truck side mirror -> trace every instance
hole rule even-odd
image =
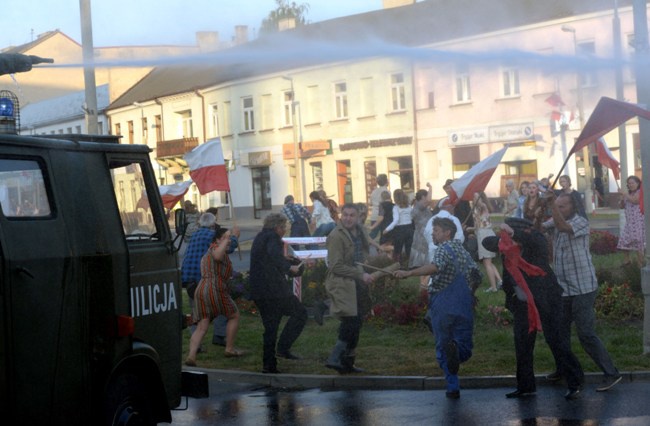
[[[187,225],[186,221],[185,210],[183,209],[178,209],[176,210],[175,211],[175,228],[177,236],[184,235]]]

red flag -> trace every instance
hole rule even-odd
[[[542,331],[541,321],[538,310],[535,304],[533,296],[523,275],[522,270],[529,276],[545,276],[546,272],[537,266],[529,263],[521,257],[521,247],[514,242],[506,231],[501,230],[498,246],[500,251],[504,256],[504,266],[515,281],[516,285],[526,294],[527,310],[529,327],[528,332]]]
[[[597,140],[596,145],[596,150],[599,163],[611,169],[614,176],[616,180],[620,180],[620,165],[619,161],[615,159],[613,155],[607,146],[603,138],[602,137]]]
[[[182,199],[187,192],[189,188],[192,183],[192,180],[188,180],[188,181],[176,183],[171,185],[163,185],[159,187],[159,189],[164,207],[169,209],[173,208],[176,203]]]
[[[227,172],[223,155],[220,138],[216,138],[208,141],[198,146],[184,156],[184,158],[190,169],[190,175],[193,181],[195,182],[200,193],[203,194],[213,191],[230,191]]]
[[[450,200],[455,203],[458,199],[465,200],[472,200],[473,194],[484,190],[508,148],[507,144],[505,147],[482,160],[467,171],[463,176],[451,183],[451,189]]]
[[[557,93],[553,93],[555,94],[550,95],[545,101],[554,107],[562,106],[566,105],[565,104]]]
[[[616,100],[606,97],[602,97],[582,130],[575,144],[568,154],[569,156],[588,145],[594,142],[599,138],[628,120],[634,116],[638,116],[650,120],[650,112],[634,104]]]

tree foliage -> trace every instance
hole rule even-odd
[[[275,0],[276,2],[277,8],[271,11],[267,17],[262,22],[260,30],[260,35],[277,32],[279,31],[278,24],[285,19],[295,19],[295,27],[306,25],[306,15],[310,6],[306,3],[298,4],[295,2],[290,2],[287,0]]]

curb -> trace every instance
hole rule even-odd
[[[428,376],[373,376],[339,375],[278,374],[274,375],[243,371],[195,368],[186,371],[197,371],[207,374],[210,380],[232,383],[248,383],[263,386],[286,389],[299,390],[319,388],[323,390],[426,390],[438,390],[445,389],[446,383],[444,377]],[[478,376],[460,377],[461,386],[465,389],[486,389],[500,387],[516,387],[516,378],[513,374],[505,376]],[[650,382],[650,372],[622,372],[623,383],[636,382]],[[603,377],[602,373],[585,373],[585,384],[600,384]],[[537,385],[555,385],[545,380],[545,375],[536,375]],[[558,386],[562,386],[562,381]]]

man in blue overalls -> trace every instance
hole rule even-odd
[[[454,399],[460,398],[460,388],[458,376],[459,364],[471,358],[473,345],[473,295],[469,285],[473,276],[480,276],[477,264],[472,260],[471,256],[457,240],[451,240],[456,231],[456,226],[449,218],[436,218],[433,223],[433,238],[438,247],[431,264],[408,271],[401,270],[394,272],[394,277],[401,278],[413,276],[432,275],[427,288],[430,294],[429,313],[436,342],[436,356],[447,382],[446,397]]]

